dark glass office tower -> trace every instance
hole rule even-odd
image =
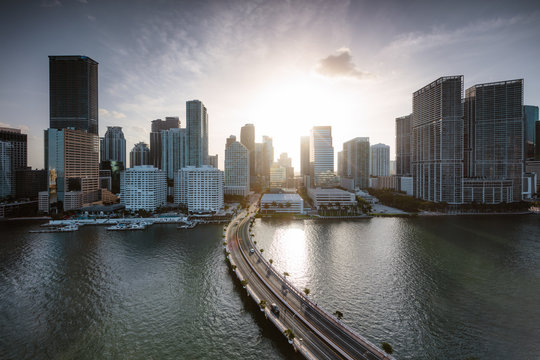
[[[89,133],[98,135],[98,63],[89,57],[76,55],[78,56],[49,56],[50,109],[50,128],[57,129],[73,128],[77,130],[83,130]]]

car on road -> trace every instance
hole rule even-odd
[[[272,303],[271,306],[271,310],[275,315],[279,315],[280,311],[278,306],[274,303]]]
[[[252,254],[254,253],[254,249],[252,247],[250,250],[251,255]]]

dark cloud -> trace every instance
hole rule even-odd
[[[349,77],[359,79],[364,79],[372,77],[371,73],[362,71],[356,67],[352,60],[350,49],[346,48],[342,48],[337,51],[338,55],[330,55],[323,59],[321,59],[316,69],[319,74],[330,77]]]
[[[41,7],[53,7],[62,6],[61,2],[58,0],[42,0],[41,5]]]

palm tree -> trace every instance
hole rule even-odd
[[[336,316],[337,319],[340,320],[343,318],[343,313],[339,311],[334,311],[336,312],[332,315]]]
[[[381,345],[381,347],[386,353],[391,354],[393,353],[393,349],[391,345],[390,344],[386,342],[382,342]]]
[[[259,305],[261,309],[261,311],[265,311],[264,310],[266,306],[266,300],[262,299],[264,300],[260,300]]]
[[[286,277],[291,275],[287,272],[284,272],[283,275]]]
[[[269,259],[269,263],[272,264],[273,264],[273,259]]]
[[[295,336],[292,330],[288,328],[283,332],[284,334],[287,338],[289,343],[292,344],[295,337]]]
[[[247,288],[246,287],[248,283],[248,280],[247,279],[243,279],[241,282],[241,286],[242,284],[243,288]]]
[[[237,266],[236,265],[232,265],[232,269],[234,272],[237,268]]]
[[[260,251],[261,255],[264,251],[264,249],[261,248]]]
[[[306,295],[307,297],[310,293],[310,289],[306,287],[306,288],[303,289],[303,291]]]

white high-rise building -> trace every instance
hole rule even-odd
[[[224,192],[225,194],[247,196],[249,192],[250,176],[250,166],[249,151],[246,146],[237,141],[234,141],[225,148],[225,183]]]
[[[390,146],[381,143],[370,146],[370,176],[390,176]]]
[[[181,168],[186,166],[187,162],[186,129],[180,128],[171,128],[170,130],[161,130],[161,147],[162,145],[161,157],[162,163],[161,168],[166,174],[168,179],[174,179],[174,174]]]
[[[334,149],[332,145],[332,141],[331,126],[316,126],[311,129],[310,144],[310,164],[312,171],[315,186],[318,186],[326,184],[332,181],[335,176],[334,171]]]
[[[126,209],[131,210],[136,210],[143,209],[149,211],[153,211],[157,208],[166,204],[167,188],[166,173],[150,165],[140,165],[125,170],[121,172],[121,203],[125,205]]]
[[[208,165],[200,167],[187,166],[177,171],[174,181],[174,202],[177,204],[183,204],[187,207],[189,212],[215,212],[223,208],[224,199],[223,196],[223,188],[224,182],[223,171]]]

